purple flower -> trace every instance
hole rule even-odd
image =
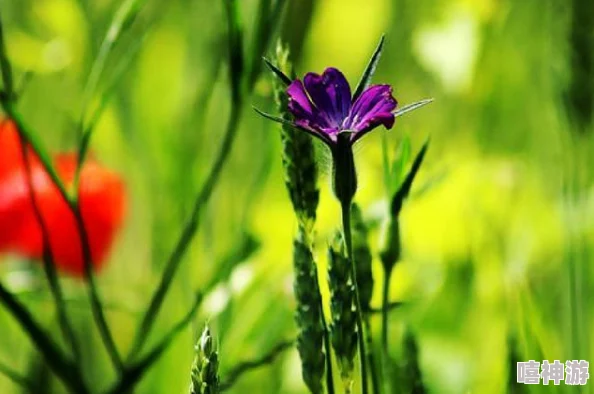
[[[352,97],[350,86],[343,74],[337,68],[327,68],[322,75],[307,73],[302,81],[298,79],[291,82],[287,89],[289,99],[288,108],[294,118],[294,124],[298,127],[321,139],[332,147],[338,143],[338,135],[343,133],[348,134],[348,141],[351,145],[368,132],[381,125],[389,129],[393,126],[395,118],[393,111],[397,108],[397,101],[392,95],[392,88],[388,85],[373,85],[366,89],[357,97]]]

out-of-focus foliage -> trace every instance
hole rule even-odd
[[[592,83],[593,74],[576,73],[575,51],[593,49],[573,46],[572,8],[589,0],[556,1],[480,0],[322,0],[291,0],[280,33],[291,46],[297,75],[335,65],[355,84],[382,32],[387,40],[374,82],[392,84],[401,105],[426,97],[436,98],[432,105],[400,118],[390,133],[375,132],[357,146],[359,191],[356,199],[370,225],[374,279],[381,284],[380,225],[388,210],[382,156],[384,142],[390,159],[397,154],[398,145],[408,137],[415,153],[430,134],[431,147],[401,215],[402,259],[394,269],[390,298],[406,304],[390,314],[390,353],[395,360],[403,360],[413,334],[424,387],[433,393],[565,392],[566,386],[526,388],[515,385],[515,361],[591,359],[594,340],[591,329],[594,274],[591,262],[594,249],[593,127],[573,112],[570,85]],[[124,175],[129,194],[126,224],[98,281],[119,349],[128,349],[139,319],[220,144],[230,106],[222,2],[202,0],[148,1],[109,56],[98,85],[100,93],[116,86],[94,134],[90,154]],[[237,363],[259,357],[280,342],[296,335],[292,286],[292,241],[297,225],[282,177],[280,127],[258,117],[249,109],[252,102],[274,113],[271,76],[264,72],[246,106],[232,153],[202,222],[200,232],[185,259],[150,338],[154,344],[190,307],[196,289],[208,287],[223,263],[228,267],[225,282],[210,290],[192,327],[179,337],[141,383],[138,393],[186,393],[189,385],[194,345],[207,320],[218,343],[220,382]],[[18,107],[49,148],[75,150],[78,137],[76,126],[88,76],[102,39],[120,2],[112,0],[2,0],[0,10],[8,48],[18,78],[31,71]],[[107,388],[114,375],[93,323],[83,284],[64,278],[66,298],[78,332],[84,333],[85,377],[98,390]],[[1,256],[0,277],[53,333],[60,332],[43,274],[14,256]],[[61,388],[11,317],[0,309],[0,360],[35,380],[41,388],[31,392],[61,392]],[[295,348],[268,366],[250,372],[237,381],[229,393],[306,393]],[[340,212],[329,187],[329,169],[322,177],[315,242],[321,277],[327,272],[326,246],[340,224]],[[240,1],[248,36],[252,35],[258,1]],[[23,390],[0,374],[0,393],[19,393]],[[381,285],[376,285],[371,303],[376,308],[381,300]],[[317,146],[321,168],[330,163],[321,146]],[[370,322],[379,339],[379,314]],[[325,281],[321,280],[323,298],[330,297]]]

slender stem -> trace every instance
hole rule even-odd
[[[362,312],[357,281],[356,267],[353,252],[350,217],[351,205],[351,201],[341,202],[342,214],[343,229],[346,246],[349,260],[350,260],[354,287],[357,313],[356,312],[357,320],[358,340],[362,382],[362,394],[368,394],[368,387],[367,366],[365,361],[366,347],[364,336],[364,331],[362,319]]]
[[[81,377],[77,372],[73,362],[67,358],[51,338],[40,326],[35,320],[29,310],[23,305],[0,282],[0,302],[11,314],[18,322],[28,337],[35,345],[36,349],[40,351],[48,365],[72,393],[81,394],[87,394],[89,391]]]
[[[26,145],[23,138],[19,134],[21,149],[21,153],[25,167],[25,172],[27,180],[29,197],[31,201],[35,218],[39,224],[42,236],[43,252],[43,264],[46,277],[47,278],[58,316],[59,323],[65,339],[69,342],[74,356],[76,369],[80,363],[81,357],[80,348],[77,341],[74,330],[68,317],[62,288],[58,279],[55,263],[53,257],[48,230],[40,210],[33,186],[33,179],[29,156]]]
[[[391,381],[389,372],[390,366],[388,338],[388,333],[389,323],[388,316],[390,308],[389,299],[390,279],[392,271],[392,268],[384,267],[384,273],[382,295],[382,308],[381,312],[382,316],[382,335],[381,339],[382,347],[382,365],[384,373],[384,389],[386,393],[391,393]]]
[[[382,297],[382,311],[381,309],[382,317],[382,348],[385,355],[389,354],[388,353],[388,331],[389,323],[388,316],[390,309],[389,295],[390,291],[390,280],[392,269],[384,270],[383,286]]]
[[[164,337],[142,358],[137,362],[128,364],[124,366],[124,370],[119,379],[107,393],[112,394],[130,394],[135,385],[139,382],[147,371],[155,364],[176,338],[192,321],[200,306],[203,299],[202,292],[197,292],[193,304],[189,310],[180,321],[176,323]]]
[[[388,312],[390,312],[404,305],[404,303],[399,301],[390,301],[392,302],[388,302],[387,307]],[[373,314],[380,314],[384,311],[383,305],[379,307],[370,307],[368,313]]]
[[[0,361],[0,373],[7,378],[17,385],[30,392],[33,386],[33,382],[27,377],[22,375],[18,372],[6,364]]]
[[[116,368],[121,369],[122,363],[116,349],[114,341],[106,321],[102,308],[102,304],[97,287],[93,269],[93,263],[89,245],[88,236],[85,228],[77,197],[73,200],[69,195],[65,187],[56,171],[53,167],[48,154],[41,146],[37,140],[36,135],[27,126],[24,122],[20,114],[15,108],[12,102],[8,100],[2,100],[1,103],[8,116],[15,121],[21,137],[31,148],[40,159],[43,167],[50,177],[53,183],[57,188],[70,210],[74,215],[80,239],[83,256],[85,275],[94,316],[97,325],[104,343]]]
[[[173,251],[168,260],[160,282],[151,299],[150,305],[144,315],[141,323],[137,332],[128,356],[128,361],[132,360],[142,348],[155,322],[156,318],[175,275],[191,241],[196,233],[199,225],[200,215],[203,206],[210,198],[213,192],[230,151],[238,128],[241,112],[241,102],[232,105],[230,117],[223,143],[215,162],[201,191],[195,201],[193,210],[189,220],[186,224],[178,241]]]
[[[93,268],[93,263],[88,236],[84,223],[80,203],[75,203],[70,206],[72,212],[75,218],[81,244],[84,266],[84,274],[87,285],[88,294],[90,299],[92,312],[102,340],[112,362],[118,373],[122,373],[124,364],[119,353],[105,315],[101,297],[99,293]]]
[[[372,387],[372,394],[378,394],[381,392],[380,387],[380,381],[378,373],[379,371],[373,351],[373,342],[371,326],[370,317],[369,315],[365,315],[363,320],[365,327],[365,337],[367,354],[366,355],[367,361],[370,367],[370,371]]]
[[[83,94],[81,111],[79,123],[79,130],[82,134],[78,154],[78,159],[74,179],[74,184],[78,185],[81,170],[86,157],[89,144],[94,128],[89,128],[85,127],[86,116],[94,95],[99,84],[100,78],[106,66],[108,58],[118,40],[121,38],[121,34],[129,27],[134,18],[138,13],[141,7],[139,0],[127,0],[122,2],[115,14],[102,42],[97,56],[91,68]]]
[[[332,362],[331,345],[328,327],[327,324],[326,319],[324,315],[322,302],[320,298],[320,306],[322,318],[322,322],[324,329],[324,342],[325,348],[326,370],[326,386],[328,394],[334,394],[335,392],[334,383]]]

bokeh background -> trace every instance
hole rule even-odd
[[[516,385],[515,361],[592,358],[592,318],[594,231],[594,190],[592,186],[592,96],[594,92],[594,10],[589,0],[365,0],[290,0],[278,34],[288,45],[298,74],[336,66],[355,84],[382,32],[387,42],[374,82],[392,84],[400,104],[435,97],[432,105],[398,119],[392,132],[372,132],[356,149],[360,183],[357,199],[374,228],[370,241],[377,253],[387,201],[382,165],[382,143],[393,158],[403,140],[409,138],[413,155],[430,136],[428,156],[402,213],[403,260],[393,274],[391,299],[406,304],[390,314],[391,355],[400,360],[402,333],[412,331],[418,345],[419,366],[427,389],[433,393],[593,392],[591,388]],[[127,219],[99,281],[119,349],[128,349],[138,322],[220,144],[230,108],[226,54],[226,28],[222,2],[202,0],[149,1],[109,56],[97,90],[113,92],[94,134],[91,154],[124,176],[128,192]],[[224,265],[227,279],[210,290],[192,326],[183,333],[143,380],[138,393],[187,393],[194,342],[207,321],[219,343],[222,377],[239,362],[259,357],[278,342],[296,335],[293,312],[291,244],[297,226],[283,181],[279,128],[251,111],[252,104],[274,113],[270,75],[264,72],[245,106],[240,129],[220,182],[204,214],[199,233],[186,256],[150,338],[152,344],[186,312],[197,289],[205,288]],[[46,145],[55,150],[75,150],[78,135],[76,128],[91,67],[120,2],[111,0],[0,0],[0,10],[10,56],[18,76],[31,72],[20,101],[20,110]],[[0,257],[0,279],[59,337],[52,300],[38,265],[7,254]],[[96,331],[81,281],[63,278],[69,308],[84,339],[85,375],[99,391],[115,378]],[[39,355],[9,315],[0,310],[0,360],[40,382],[37,393],[62,391]],[[305,393],[296,350],[285,351],[273,364],[243,375],[229,393]],[[325,276],[326,246],[340,222],[339,209],[329,189],[329,158],[319,146],[322,193],[316,240],[322,283]],[[248,39],[252,35],[258,0],[240,2]],[[376,256],[374,306],[380,303],[381,267]],[[24,392],[0,375],[0,393]],[[374,334],[379,338],[380,318],[373,320]]]

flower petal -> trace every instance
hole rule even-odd
[[[20,139],[15,124],[10,120],[1,120],[0,125],[0,179],[10,174],[15,169],[22,165],[22,155]]]
[[[80,174],[79,199],[84,223],[93,260],[93,269],[98,270],[102,267],[115,235],[123,220],[125,194],[122,182],[117,175],[103,168],[92,160],[87,160]],[[43,255],[43,245],[42,232],[30,197],[28,177],[21,159],[17,163],[3,163],[4,172],[0,179],[0,252],[15,252],[32,259],[41,259]],[[83,275],[84,265],[80,240],[74,216],[39,161],[31,155],[30,166],[33,191],[44,224],[49,234],[51,251],[56,265],[59,271],[79,276]],[[68,188],[73,184],[77,159],[75,155],[58,155],[54,161],[58,174]],[[4,153],[4,146],[0,146],[0,154]],[[13,168],[8,170],[8,164]]]
[[[352,136],[353,141],[359,138],[367,132],[380,125],[384,125],[388,129],[392,128],[394,121],[394,116],[392,112],[397,106],[397,102],[392,93],[392,89],[390,85],[374,85],[363,92],[353,105],[350,112],[347,120],[345,121],[344,128],[358,131]]]
[[[319,109],[312,104],[305,90],[303,83],[299,80],[294,80],[287,89],[287,93],[289,97],[288,108],[294,118],[294,123],[299,127],[310,131],[315,135],[321,138],[325,142],[334,141],[336,135],[339,131],[338,127],[333,127],[329,123],[326,116],[321,116]]]
[[[311,73],[306,74],[304,81],[305,87],[314,104],[318,108],[321,117],[325,118],[329,126],[333,129],[339,130],[348,115],[351,105],[351,93],[349,84],[343,74],[335,68],[327,68],[322,75]]]
[[[314,108],[309,99],[302,82],[300,80],[296,80],[291,83],[287,89],[287,93],[289,97],[288,106],[289,110],[297,120],[303,119],[316,120],[317,122],[318,113],[317,108]]]

